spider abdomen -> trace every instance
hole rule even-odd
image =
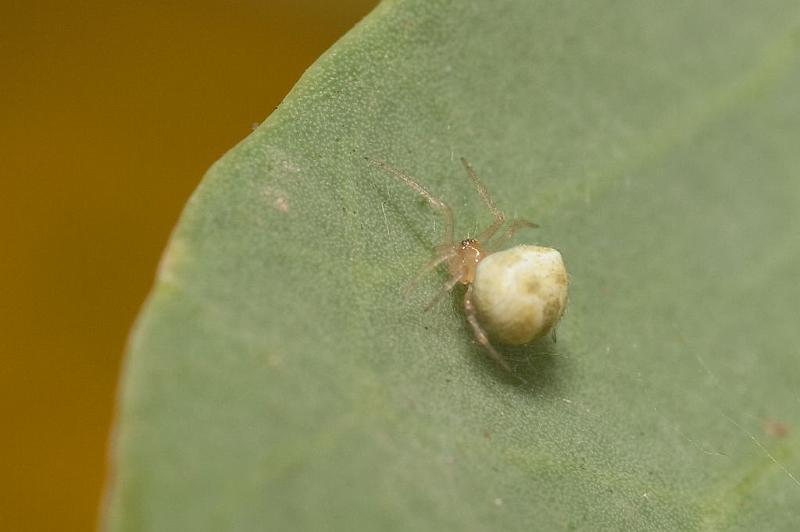
[[[488,255],[478,264],[473,285],[475,306],[481,321],[491,336],[504,343],[512,345],[524,344],[546,335],[555,326],[562,316],[567,300],[568,278],[561,254],[556,249],[529,245],[522,245]]]

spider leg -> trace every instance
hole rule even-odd
[[[492,237],[499,229],[505,221],[505,216],[496,206],[484,184],[479,179],[476,172],[470,164],[465,158],[461,157],[460,159],[467,173],[477,190],[482,199],[492,213],[495,219],[494,222],[481,231],[476,238],[479,241],[485,241]]]
[[[364,157],[371,165],[376,166],[393,175],[402,181],[413,190],[427,200],[432,209],[442,212],[444,224],[443,244],[452,244],[453,240],[453,216],[450,207],[445,203],[434,196],[410,176],[398,169],[382,161],[376,160],[366,156]]]
[[[539,225],[524,219],[518,218],[511,221],[505,232],[498,236],[495,240],[491,242],[491,248],[497,249],[502,245],[513,237],[513,235],[521,229],[528,228],[538,228]]]
[[[416,286],[425,274],[433,270],[442,263],[450,259],[456,255],[456,249],[450,246],[446,247],[448,248],[443,249],[432,259],[423,265],[406,287],[404,291],[404,297],[408,297],[411,292]]]
[[[451,291],[456,284],[460,281],[461,277],[459,276],[453,276],[443,285],[434,297],[428,304],[424,309],[424,311],[428,311],[437,303],[447,294]]]
[[[477,318],[476,310],[472,298],[472,285],[470,284],[466,291],[464,299],[464,306],[467,319],[473,330],[475,336],[479,343],[481,343],[495,361],[510,373],[513,373],[507,362],[491,344],[486,333],[481,326]]]

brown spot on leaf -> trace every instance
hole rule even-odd
[[[762,428],[763,432],[767,435],[774,438],[781,438],[786,437],[789,433],[789,427],[784,423],[777,420],[769,419],[763,422]]]

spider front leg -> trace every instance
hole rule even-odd
[[[461,157],[460,159],[467,173],[477,190],[482,199],[492,213],[495,219],[493,223],[480,232],[476,238],[479,241],[485,241],[491,238],[503,224],[505,221],[505,216],[496,206],[484,184],[479,179],[476,172],[465,158]]]
[[[427,200],[431,208],[442,213],[444,227],[443,242],[439,247],[449,246],[453,244],[453,216],[450,207],[445,203],[434,196],[415,180],[410,176],[398,169],[382,161],[372,159],[368,157],[364,157],[369,163],[380,168],[396,177],[402,181],[413,190]]]
[[[489,244],[494,251],[498,249],[509,240],[521,229],[534,228],[538,228],[539,225],[524,219],[519,218],[511,221],[505,232],[504,232]]]

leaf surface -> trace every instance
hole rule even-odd
[[[796,530],[800,517],[800,331],[797,326],[800,248],[800,19],[796,2],[707,1],[479,2],[387,0],[313,65],[270,119],[213,166],[188,204],[166,252],[152,294],[132,334],[117,424],[113,479],[106,518],[109,530],[704,530]],[[402,292],[440,238],[441,220],[407,186],[363,161],[368,155],[405,170],[454,208],[457,236],[471,234],[491,219],[457,160],[469,158],[504,212],[542,225],[514,239],[559,248],[570,272],[570,302],[557,339],[503,351],[526,386],[496,366],[475,342],[463,315],[459,290],[427,313],[421,309],[447,277],[441,271],[427,277],[407,300]]]

